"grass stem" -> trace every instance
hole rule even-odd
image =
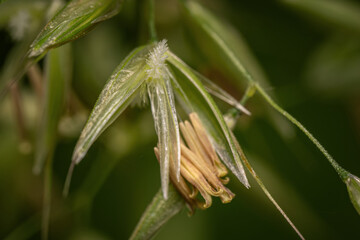
[[[149,18],[148,22],[149,26],[150,36],[152,42],[156,42],[158,41],[157,32],[156,34],[155,19],[155,7],[154,0],[149,0]]]
[[[302,124],[291,115],[279,106],[265,91],[260,85],[256,83],[255,85],[254,85],[256,89],[260,94],[266,101],[268,104],[281,114],[296,126],[310,139],[326,158],[333,167],[343,181],[344,181],[348,178],[349,174],[346,170],[341,167],[335,160],[320,143]]]

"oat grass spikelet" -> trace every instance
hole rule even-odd
[[[205,200],[204,208],[211,205],[211,196],[218,196],[225,202],[232,198],[232,193],[227,191],[220,183],[225,183],[220,179],[227,170],[223,165],[224,164],[232,171],[245,186],[249,186],[239,155],[235,147],[234,141],[220,111],[212,99],[196,73],[172,53],[169,50],[166,39],[162,41],[139,47],[132,51],[116,69],[105,86],[98,99],[82,132],[74,151],[73,158],[65,188],[66,193],[70,182],[71,173],[75,164],[79,163],[86,154],[90,147],[101,134],[124,110],[128,106],[140,97],[145,102],[149,99],[155,128],[158,138],[157,154],[160,164],[161,186],[164,199],[168,199],[168,188],[171,174],[172,181],[179,183],[181,179],[181,174],[185,176],[187,171],[194,173],[196,169],[200,169],[199,175],[204,177],[205,181],[199,181],[188,177],[187,181],[196,187]],[[178,114],[176,110],[175,97],[179,100],[184,110],[190,114],[192,125],[188,122],[183,123],[181,129],[185,143],[181,143],[178,119]],[[220,99],[229,99],[229,96],[220,91],[215,86],[210,87]],[[198,158],[205,160],[202,164],[206,169],[198,166]],[[237,102],[231,98],[229,102]],[[194,130],[198,134],[193,137]],[[194,120],[198,115],[199,121]],[[221,161],[217,159],[217,153]],[[180,163],[183,157],[184,163]],[[202,186],[196,186],[199,182]]]

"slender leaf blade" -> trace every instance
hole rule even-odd
[[[135,98],[138,91],[145,78],[146,71],[145,73],[144,67],[146,64],[146,55],[148,54],[150,46],[144,46],[137,48],[129,54],[117,68],[112,75],[103,89],[95,105],[83,130],[74,150],[73,159],[73,163],[79,163],[85,155],[92,144],[100,135],[122,112],[131,102]]]
[[[58,12],[39,34],[30,47],[29,57],[36,57],[45,53],[48,49],[53,48],[74,40],[84,35],[92,29],[98,23],[106,20],[117,14],[120,10],[122,0],[71,0],[64,8]]]

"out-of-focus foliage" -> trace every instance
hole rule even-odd
[[[360,8],[359,4],[355,1],[351,1],[347,0],[343,1],[335,0],[331,1],[321,0],[279,0],[279,1],[297,11],[301,13],[308,18],[312,18],[312,20],[320,23],[325,24],[332,28],[334,27],[346,32],[347,31],[352,34],[360,34]]]
[[[13,40],[13,45],[12,49],[2,48],[2,51],[9,50],[7,57],[1,60],[6,62],[0,74],[0,99],[4,94],[4,92],[9,90],[6,87],[16,79],[20,77],[24,74],[24,68],[26,68],[28,61],[25,54],[29,51],[29,46],[41,29],[41,25],[44,21],[45,9],[48,5],[47,1],[38,0],[30,2],[29,1],[13,0],[15,1],[10,1],[4,4],[0,7],[0,26],[2,30],[7,30]]]
[[[100,24],[85,36],[73,42],[73,63],[74,71],[70,100],[57,128],[58,142],[54,151],[54,165],[50,230],[49,239],[127,239],[133,231],[144,210],[160,187],[159,166],[153,153],[153,148],[157,142],[150,109],[129,108],[123,112],[121,119],[108,128],[88,152],[87,159],[76,168],[69,197],[64,199],[61,194],[74,147],[90,111],[106,81],[116,67],[133,48],[145,43],[144,30],[147,12],[143,1],[126,1],[118,15]],[[319,6],[329,1],[210,0],[201,2],[213,15],[227,23],[242,36],[269,80],[267,91],[277,96],[283,105],[311,130],[343,166],[359,177],[360,139],[359,76],[358,3],[337,0],[326,8]],[[235,134],[252,164],[269,189],[307,239],[339,239],[360,238],[358,230],[359,216],[350,202],[345,188],[323,157],[299,134],[284,140],[270,124],[268,115],[264,113],[261,101],[256,98],[246,106],[252,113],[252,117],[242,116],[235,128]],[[20,134],[13,99],[9,91],[0,104],[0,238],[25,239],[40,239],[40,214],[42,209],[43,177],[32,175],[37,128],[40,122],[40,104],[29,77],[24,77],[18,84],[19,93],[24,122],[25,135]],[[155,239],[263,239],[273,235],[280,239],[292,239],[296,237],[291,229],[268,201],[254,182],[250,180],[251,190],[247,190],[231,176],[229,187],[237,195],[230,204],[224,205],[216,201],[210,209],[196,212],[190,219],[184,210],[166,224]],[[230,92],[239,100],[243,93],[233,86],[234,79],[213,67],[214,63],[207,57],[213,53],[198,49],[189,34],[185,20],[185,11],[177,1],[156,0],[156,25],[160,38],[166,38],[172,51],[200,72]],[[28,11],[38,30],[45,24],[43,13],[48,1],[7,0],[0,3],[0,76],[19,64],[18,59],[27,52],[25,41],[30,45],[40,30],[33,31],[29,40],[16,40],[11,30],[10,19],[22,10]],[[350,187],[353,194],[359,193],[354,180]],[[15,56],[12,52],[21,45],[22,53]],[[6,86],[5,79],[1,78],[0,86]],[[40,61],[39,66],[44,71],[44,62]],[[224,113],[228,106],[220,105]],[[336,4],[335,9],[326,10]]]
[[[317,49],[309,59],[305,77],[308,81],[309,86],[315,91],[319,91],[325,95],[337,97],[344,97],[346,98],[358,95],[360,88],[360,38],[347,37],[340,33],[332,38],[331,38]]]
[[[45,103],[42,109],[43,112],[41,116],[40,130],[37,136],[36,162],[34,166],[34,173],[40,173],[46,159],[50,157],[53,153],[56,143],[59,120],[63,112],[69,97],[69,90],[72,73],[72,66],[71,51],[70,44],[59,49],[55,49],[48,54],[45,65],[45,75],[44,80],[47,82],[44,84],[43,95],[39,98],[43,98]]]

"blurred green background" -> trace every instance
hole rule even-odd
[[[127,239],[130,235],[145,208],[160,187],[159,166],[153,153],[156,137],[149,108],[129,108],[100,138],[90,150],[82,163],[75,169],[69,197],[65,199],[61,193],[75,144],[89,112],[108,77],[125,56],[135,47],[148,41],[146,17],[147,11],[146,1],[125,1],[119,15],[99,25],[86,36],[72,43],[73,56],[72,103],[76,107],[67,109],[60,120],[58,142],[53,158],[54,165],[50,230],[50,239]],[[244,38],[264,71],[270,83],[265,89],[277,98],[279,103],[309,129],[343,167],[359,177],[360,173],[360,23],[360,8],[357,2],[338,1],[352,9],[353,14],[336,14],[327,9],[307,1],[278,1],[258,0],[220,1],[202,1],[203,5],[224,21],[232,25]],[[251,117],[242,116],[235,129],[235,134],[258,174],[278,202],[307,239],[360,239],[358,228],[360,219],[349,199],[345,186],[323,156],[304,135],[284,122],[282,118],[273,111],[268,114],[266,103],[256,96],[245,106],[253,113]],[[0,103],[0,238],[25,239],[39,239],[43,188],[43,176],[32,174],[34,159],[34,144],[40,119],[39,108],[35,94],[27,77],[19,82],[20,95],[24,116],[26,136],[20,138],[12,100],[9,93]],[[229,187],[237,196],[230,204],[223,205],[216,199],[212,207],[204,211],[198,210],[194,216],[188,217],[185,209],[166,224],[155,239],[298,239],[295,233],[264,195],[254,182],[250,181],[252,188],[247,191],[232,175]],[[195,45],[186,28],[183,11],[177,1],[156,0],[156,25],[160,38],[166,38],[171,49],[191,66],[211,78],[238,99],[242,96],[243,92],[235,90],[225,73],[208,63],[204,55]],[[12,49],[22,43],[12,39],[6,19],[0,17],[0,66],[3,70]],[[12,0],[0,4],[0,9],[7,7]],[[229,106],[221,105],[224,113]]]

